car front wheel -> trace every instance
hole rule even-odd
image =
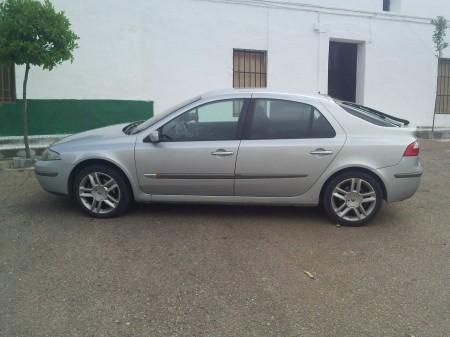
[[[124,212],[129,205],[131,200],[131,191],[123,175],[117,169],[102,165],[94,165],[82,169],[76,176],[74,183],[74,191],[75,198],[83,210],[93,217],[107,218],[116,216]]]
[[[330,218],[337,223],[347,226],[361,226],[367,224],[375,215],[379,210],[383,202],[383,196],[380,184],[375,178],[368,174],[356,171],[351,171],[339,175],[333,178],[327,185],[324,192],[322,202],[325,209]]]

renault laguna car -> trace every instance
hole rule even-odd
[[[112,217],[123,213],[132,202],[207,203],[313,206],[321,205],[332,221],[349,226],[363,225],[373,218],[384,202],[400,201],[411,197],[419,187],[422,169],[419,159],[419,146],[412,130],[406,126],[409,122],[354,103],[341,102],[325,96],[303,96],[292,94],[251,91],[223,91],[203,95],[144,121],[101,128],[70,136],[51,145],[35,165],[35,173],[42,187],[47,191],[72,197],[86,213],[94,217]]]

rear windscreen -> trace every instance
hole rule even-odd
[[[339,106],[349,113],[353,115],[366,121],[379,126],[388,127],[398,127],[402,125],[402,124],[391,119],[379,113],[374,112],[374,110],[356,104],[343,102],[336,102]]]

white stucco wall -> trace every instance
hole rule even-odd
[[[402,14],[409,15],[414,15],[432,18],[434,18],[437,16],[443,16],[450,20],[450,1],[446,0],[433,0],[429,1],[417,0],[401,0],[401,10]]]
[[[372,11],[370,12],[382,11],[383,4],[383,0],[344,0],[346,1],[338,0],[290,0],[289,2],[307,6],[308,5],[312,5],[331,8],[343,9],[365,11]]]
[[[418,125],[430,125],[434,106],[437,65],[431,40],[433,27],[425,20],[380,13],[378,0],[348,1],[348,5],[378,12],[376,14],[339,11],[294,7],[282,9],[231,4],[220,1],[184,0],[135,0],[132,5],[122,0],[102,0],[91,1],[54,0],[55,6],[67,12],[75,31],[80,37],[80,47],[75,53],[74,64],[65,63],[50,73],[33,68],[30,77],[29,95],[33,98],[118,99],[154,100],[156,113],[180,101],[205,91],[232,87],[232,48],[259,49],[268,51],[268,89],[308,94],[327,91],[328,61],[329,39],[348,40],[360,43],[358,94],[360,102],[411,120]],[[333,7],[336,0],[310,0],[309,2]],[[20,95],[22,69],[17,69],[18,95]]]
[[[439,16],[444,16],[450,19],[450,1],[446,0],[432,0],[428,1],[420,0],[390,0],[391,4],[390,8],[393,15],[397,14],[409,16],[432,18]],[[381,12],[383,7],[383,0],[302,0],[287,0],[290,2],[305,5],[311,5],[360,11]]]

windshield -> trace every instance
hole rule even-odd
[[[408,125],[409,121],[395,117],[389,115],[368,107],[349,102],[341,101],[336,101],[336,103],[346,111],[351,114],[366,121],[379,126],[392,127],[400,127]]]
[[[185,101],[164,111],[155,115],[146,121],[135,126],[131,133],[134,134],[138,133],[141,131],[146,129],[157,122],[161,120],[172,113],[197,101],[201,99],[201,96],[198,96]]]

